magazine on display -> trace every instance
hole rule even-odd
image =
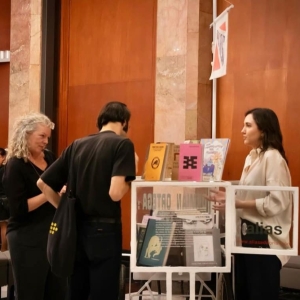
[[[223,173],[225,162],[228,150],[230,141],[230,139],[224,138],[217,138],[215,139],[201,139],[200,141],[203,146],[203,154],[202,181],[221,181]]]
[[[142,266],[165,266],[166,264],[173,236],[176,224],[172,222],[163,220],[149,219],[147,225],[142,244],[137,261],[137,265]]]
[[[218,228],[214,228],[211,230],[204,231],[202,230],[185,230],[185,238],[184,257],[186,266],[221,266],[221,252],[220,235],[220,231]]]
[[[202,145],[198,143],[199,144],[194,144],[190,143],[188,144],[180,144],[179,162],[178,179],[180,181],[201,181],[202,179]]]
[[[174,143],[162,142],[158,142],[156,143],[151,143],[148,149],[145,162],[143,176],[142,174],[142,179],[148,180],[161,181],[171,181],[173,177],[173,165],[176,158],[177,152],[177,147]]]
[[[143,179],[151,181],[157,181],[162,180],[163,174],[164,166],[166,163],[166,158],[168,149],[168,145],[164,143],[156,144],[158,143],[151,143],[149,147],[148,153],[144,168],[144,172],[142,178]]]

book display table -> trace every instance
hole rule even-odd
[[[202,285],[209,289],[205,282],[205,278],[212,273],[230,272],[231,256],[229,244],[231,240],[231,231],[226,232],[224,259],[224,264],[221,263],[222,253],[220,241],[220,226],[230,227],[230,217],[222,218],[226,223],[221,225],[220,215],[212,210],[211,204],[205,197],[209,194],[209,190],[223,188],[226,192],[226,198],[233,199],[232,191],[227,189],[231,186],[230,182],[193,182],[171,181],[136,181],[132,183],[131,198],[131,248],[130,271],[134,273],[143,274],[144,278],[148,278],[144,287],[149,290],[149,283],[153,280],[166,280],[166,300],[172,300],[172,280],[188,280],[190,285],[190,300],[195,299],[195,280],[200,281]],[[225,210],[225,216],[229,215],[229,205]]]
[[[138,180],[131,183],[131,240],[130,271],[134,277],[146,280],[144,286],[136,293],[131,293],[129,298],[137,299],[144,289],[148,289],[151,299],[158,299],[151,291],[149,283],[154,280],[166,280],[166,294],[164,299],[169,300],[173,299],[172,290],[172,281],[189,281],[190,290],[189,299],[202,299],[201,293],[204,286],[212,296],[202,296],[217,299],[213,291],[205,284],[205,280],[210,280],[210,273],[231,273],[231,261],[232,253],[273,254],[297,255],[298,251],[298,188],[292,187],[256,187],[233,185],[227,181],[215,182],[158,181],[146,181]],[[292,224],[292,244],[284,249],[272,245],[269,249],[241,247],[238,242],[239,225],[237,225],[238,213],[235,207],[235,195],[244,190],[264,191],[266,193],[287,193],[293,203]],[[212,203],[206,199],[215,190],[221,190],[225,192],[225,211],[219,213],[212,209]],[[200,281],[200,290],[198,295],[195,290],[195,281]],[[278,223],[275,232],[280,234],[282,230]],[[224,246],[220,246],[223,237]]]

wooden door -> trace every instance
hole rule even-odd
[[[84,0],[61,0],[61,28],[60,67],[58,115],[58,153],[75,139],[96,132],[96,121],[99,111],[106,102],[114,100],[123,102],[127,104],[132,113],[132,118],[130,125],[129,136],[135,144],[135,148],[140,158],[140,175],[146,153],[147,145],[154,140],[154,113],[156,28],[156,0]],[[123,249],[130,249],[130,195],[126,195],[122,201],[123,235]]]

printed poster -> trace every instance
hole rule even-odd
[[[226,11],[222,16],[222,14],[216,22],[215,24],[216,32],[215,39],[213,43],[213,53],[212,72],[210,78],[210,80],[221,77],[225,75],[226,75],[227,63],[227,56],[228,34],[228,12]]]

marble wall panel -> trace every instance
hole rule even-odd
[[[11,53],[10,68],[10,81],[9,104],[9,137],[11,134],[12,128],[16,118],[31,111],[40,111],[41,69],[41,23],[42,1],[38,0],[11,0],[11,42],[10,49]]]
[[[186,53],[187,25],[187,6],[188,0],[158,0],[157,11],[157,57],[185,55]]]
[[[155,141],[166,141],[178,143],[183,142],[186,138],[192,139],[196,138],[197,132],[197,116],[198,62],[199,28],[199,0],[158,0],[157,23],[157,49],[156,72],[155,124]]]
[[[157,58],[156,73],[156,84],[155,115],[155,141],[165,141],[179,143],[184,139],[185,131],[185,102],[186,96],[185,92],[186,88],[186,55],[174,56],[161,58]]]

